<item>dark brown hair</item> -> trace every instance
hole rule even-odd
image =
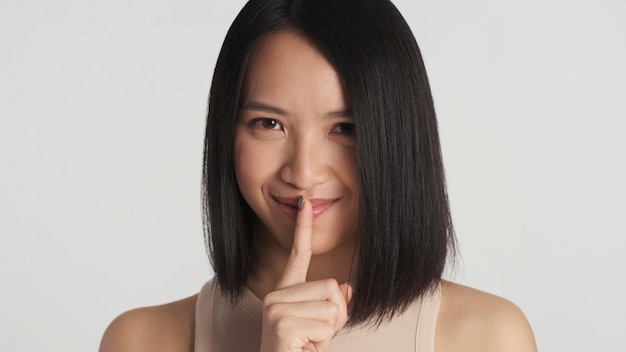
[[[448,202],[435,113],[427,76],[418,46],[407,23],[392,3],[385,0],[250,0],[235,19],[226,36],[215,68],[210,95],[205,140],[203,175],[203,198],[205,233],[210,258],[221,290],[235,304],[256,272],[256,260],[253,248],[252,225],[255,216],[241,195],[235,177],[232,151],[240,97],[248,60],[255,43],[263,36],[282,29],[294,29],[311,39],[333,64],[345,85],[355,120],[360,209],[358,270],[354,284],[353,308],[349,324],[376,324],[401,312],[414,300],[434,287],[440,279],[450,250],[454,251],[455,241]]]

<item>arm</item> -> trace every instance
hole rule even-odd
[[[119,316],[109,325],[104,334],[100,346],[100,352],[120,352],[133,351],[137,352],[148,351],[179,351],[183,352],[193,351],[195,322],[195,306],[197,295],[182,300],[158,306],[135,309],[124,313]]]
[[[436,342],[438,352],[455,351],[477,351],[486,352],[495,351],[522,352],[536,352],[537,348],[531,327],[522,311],[513,303],[500,297],[467,287],[447,282],[443,282],[442,287],[442,300],[437,327]]]

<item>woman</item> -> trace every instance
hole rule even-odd
[[[109,326],[101,344],[101,351],[361,351],[527,351],[536,350],[532,332],[521,310],[504,299],[440,279],[449,253],[454,253],[454,236],[449,212],[435,115],[426,73],[417,45],[405,20],[388,0],[250,0],[230,27],[216,66],[210,95],[205,144],[203,188],[207,239],[216,276],[197,295],[161,306],[137,309],[121,315]]]

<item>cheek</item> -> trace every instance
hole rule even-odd
[[[354,148],[350,148],[348,149],[344,149],[338,150],[334,152],[335,157],[333,160],[337,174],[341,182],[353,192],[356,193],[358,188],[358,172],[357,167],[356,154]]]
[[[255,141],[245,137],[235,138],[235,144],[233,153],[234,157],[235,173],[238,185],[246,200],[251,194],[260,192],[263,184],[270,178],[271,178],[274,160],[269,157],[273,154],[267,150],[262,143],[255,143]]]
[[[254,172],[256,164],[258,160],[254,158],[253,154],[251,153],[252,149],[246,142],[240,139],[236,139],[234,151],[234,157],[235,173],[238,184],[245,198],[248,190],[252,188],[255,181],[255,175],[259,173]]]

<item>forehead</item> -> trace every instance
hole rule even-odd
[[[345,91],[343,83],[334,67],[319,49],[305,36],[295,30],[285,30],[272,33],[260,39],[251,54],[244,84],[244,100],[269,100],[273,102],[277,100],[285,100],[298,105],[334,105],[334,108],[346,106]]]
[[[312,41],[304,34],[294,29],[286,29],[269,33],[259,38],[253,49],[251,57],[251,61],[256,61],[257,64],[265,62],[262,59],[272,59],[276,60],[285,59],[292,59],[297,52],[303,54],[297,57],[301,60],[309,59],[309,63],[318,59],[327,61],[325,57]]]

